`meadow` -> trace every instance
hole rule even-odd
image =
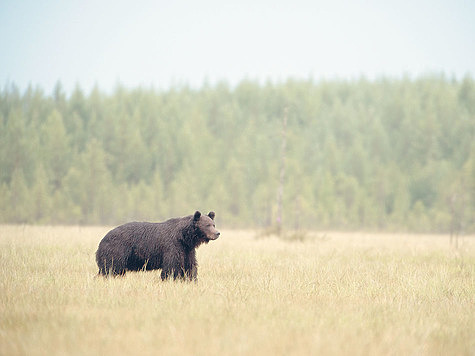
[[[0,226],[0,355],[92,355],[96,354],[199,355],[475,355],[475,236],[463,236],[458,249],[451,247],[447,235],[421,235],[324,232],[306,233],[304,241],[292,242],[273,237],[257,238],[255,231],[223,231],[219,239],[198,249],[199,274],[197,283],[160,281],[159,271],[130,273],[123,277],[106,279],[96,276],[95,250],[109,227]]]

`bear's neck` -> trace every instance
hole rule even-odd
[[[187,250],[191,250],[194,249],[200,245],[203,241],[204,237],[202,233],[198,228],[193,225],[185,227],[184,227],[182,231],[182,243]]]

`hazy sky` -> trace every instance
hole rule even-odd
[[[212,84],[222,79],[233,85],[245,78],[279,81],[289,78],[357,78],[363,75],[369,78],[381,76],[399,77],[405,74],[412,76],[440,72],[460,78],[468,73],[475,74],[475,1],[446,0],[330,1],[263,1],[257,0],[225,1],[201,0],[197,1],[51,0],[0,0],[0,86],[15,82],[23,91],[30,83],[50,93],[58,79],[69,92],[77,83],[88,92],[96,82],[102,90],[110,91],[119,83],[129,87],[141,85],[167,89],[170,85],[186,84],[199,88],[206,80]]]

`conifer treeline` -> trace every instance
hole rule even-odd
[[[288,112],[283,224],[288,228],[325,229],[379,229],[446,232],[455,224],[467,233],[475,229],[475,81],[469,77],[451,81],[441,75],[414,79],[391,79],[323,82],[301,81],[262,85],[252,81],[244,81],[234,88],[222,83],[197,90],[181,87],[163,91],[142,88],[131,90],[118,86],[112,94],[106,94],[95,88],[87,95],[78,86],[68,97],[58,84],[51,95],[33,87],[22,93],[13,85],[7,85],[0,92],[0,219],[3,223],[116,224],[131,220],[161,220],[168,217],[191,214],[195,210],[215,210],[221,226],[246,228],[270,226],[275,222],[281,157],[282,121],[285,108]]]

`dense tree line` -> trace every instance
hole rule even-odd
[[[132,90],[119,86],[109,95],[95,88],[87,95],[79,86],[67,96],[59,83],[50,95],[32,86],[22,93],[13,85],[6,85],[0,92],[0,223],[116,224],[130,220],[156,220],[192,213],[195,209],[215,210],[221,227],[266,227],[275,223],[279,177],[283,155],[281,148],[283,114],[287,112],[283,222],[286,228],[325,229],[379,229],[444,232],[454,227],[470,233],[475,229],[475,81],[469,77],[459,80],[438,76],[417,78],[316,82],[311,80],[261,84],[251,81],[243,81],[233,89],[225,83],[195,89],[177,87],[164,91],[142,88]]]

